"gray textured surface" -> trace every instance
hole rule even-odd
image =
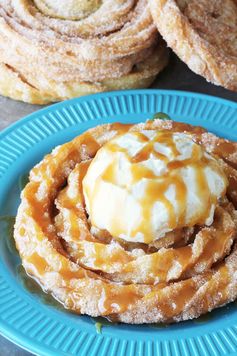
[[[153,85],[153,88],[169,89],[173,89],[190,91],[209,94],[210,95],[218,96],[224,98],[237,102],[237,93],[231,92],[220,87],[218,87],[206,82],[206,80],[190,71],[185,64],[178,60],[176,56],[172,55],[168,66],[158,78]],[[0,130],[1,130],[17,120],[34,111],[38,110],[42,106],[31,105],[18,102],[6,98],[0,97]],[[31,354],[22,350],[0,336],[0,356],[26,356]]]

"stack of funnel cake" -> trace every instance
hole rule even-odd
[[[34,1],[26,0],[2,0],[0,6],[0,94],[27,102],[40,104],[67,99],[73,97],[93,93],[121,89],[140,88],[149,86],[168,61],[168,53],[165,43],[158,34],[156,27],[153,23],[148,4],[146,0],[116,0],[64,1],[38,0]]]

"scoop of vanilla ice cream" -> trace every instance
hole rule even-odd
[[[140,132],[127,132],[116,137],[100,148],[91,163],[83,181],[83,190],[86,207],[92,226],[109,231],[112,236],[121,238],[128,241],[149,243],[164,236],[168,232],[181,227],[202,224],[210,225],[213,221],[214,212],[219,200],[226,192],[227,180],[216,159],[207,154],[202,147],[194,142],[189,134],[181,133],[172,133],[168,131],[144,130]]]

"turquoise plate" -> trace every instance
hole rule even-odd
[[[158,326],[108,325],[102,327],[102,332],[98,334],[95,327],[95,320],[85,316],[77,316],[51,304],[42,294],[29,291],[29,283],[19,268],[20,261],[11,241],[10,227],[12,219],[2,217],[15,215],[20,196],[19,179],[48,152],[54,147],[67,141],[91,127],[99,124],[117,121],[135,123],[152,117],[155,112],[165,112],[175,120],[203,126],[218,135],[237,141],[237,104],[232,102],[208,96],[191,93],[159,90],[142,90],[98,94],[64,102],[45,108],[19,121],[0,134],[0,215],[1,236],[0,241],[0,331],[2,335],[24,348],[41,356],[45,355],[56,356],[66,355],[113,356],[145,356],[160,355],[164,356],[213,355],[237,355],[237,307],[235,303],[210,313],[209,318],[202,318],[198,321],[191,321],[165,327]]]

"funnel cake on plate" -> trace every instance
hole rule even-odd
[[[151,10],[154,21],[161,34],[167,43],[182,60],[196,73],[201,75],[214,84],[219,85],[231,90],[237,91],[237,0],[217,0],[213,1],[205,0],[149,0]]]
[[[63,1],[39,0],[35,1],[25,0],[2,0],[0,6],[0,94],[27,102],[41,104],[62,100],[82,95],[98,92],[121,89],[140,88],[149,86],[158,74],[166,65],[168,61],[168,51],[165,44],[160,37],[152,20],[147,0],[85,1]]]
[[[14,236],[26,272],[36,280],[46,292],[50,293],[67,308],[77,313],[103,317],[127,323],[177,322],[198,317],[202,314],[235,300],[237,296],[237,247],[236,243],[237,223],[237,144],[208,133],[202,128],[172,121],[156,119],[145,123],[129,125],[115,123],[98,126],[87,131],[70,142],[56,148],[31,170],[29,182],[21,193],[21,203],[17,214]]]

